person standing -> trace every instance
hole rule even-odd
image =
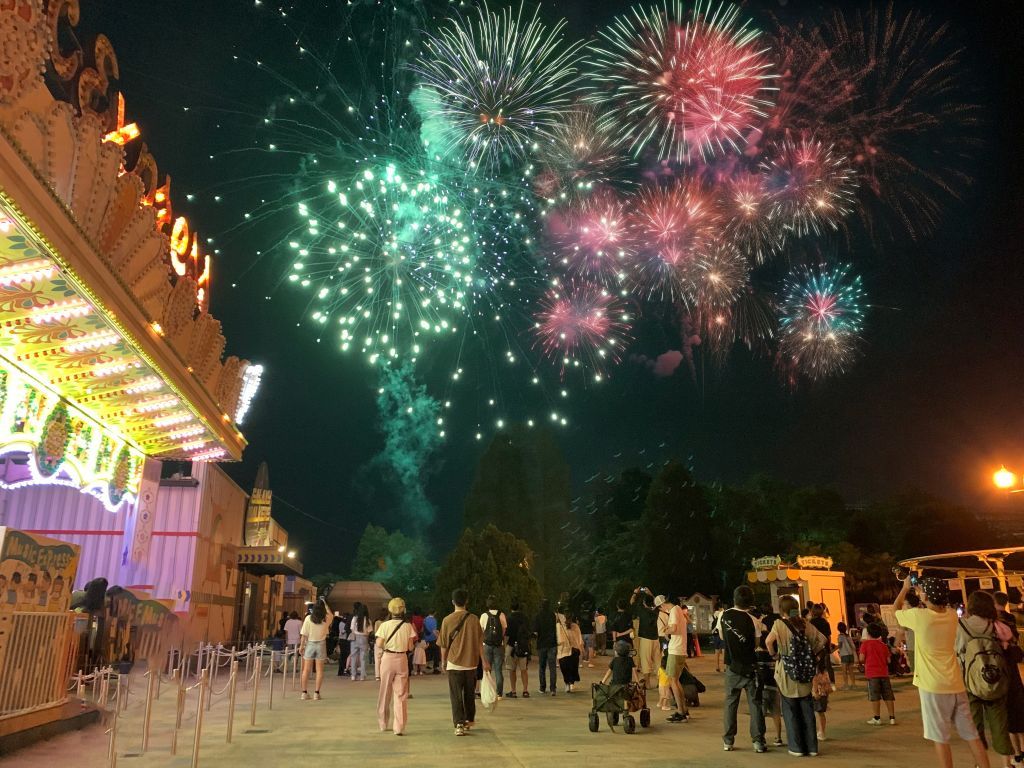
[[[555,615],[547,598],[544,598],[534,622],[534,632],[537,638],[538,661],[540,678],[539,687],[541,694],[546,694],[548,683],[550,681],[550,692],[552,696],[556,695],[557,681],[556,683],[557,641]]]
[[[586,661],[588,668],[594,667],[593,660],[595,653],[595,646],[593,610],[592,605],[588,604],[582,608],[578,618],[578,623],[582,638],[582,650],[581,663]]]
[[[659,636],[668,637],[667,657],[665,671],[675,702],[676,710],[666,721],[673,723],[687,722],[690,718],[680,677],[687,668],[686,661],[686,651],[687,617],[684,611],[663,595],[658,595],[654,601],[654,606],[660,611],[659,620]]]
[[[437,646],[437,635],[438,625],[437,620],[432,610],[429,610],[423,621],[423,631],[421,638],[426,642],[427,646],[426,650],[427,664],[432,666],[432,674],[440,674],[440,660],[439,650]]]
[[[638,651],[638,659],[639,673],[647,689],[652,689],[658,686],[658,671],[661,660],[661,650],[658,632],[658,612],[653,603],[653,596],[647,588],[637,588],[630,599],[634,614],[637,619]]]
[[[863,665],[873,716],[867,723],[871,725],[881,725],[881,702],[885,701],[888,712],[890,725],[896,725],[894,696],[889,673],[889,663],[891,651],[888,645],[882,638],[884,630],[877,624],[869,624],[865,630],[869,637],[860,644],[859,659]]]
[[[603,612],[598,608],[595,613],[594,621],[595,631],[595,645],[597,654],[602,656],[605,655],[607,640],[607,618]]]
[[[476,670],[481,661],[482,633],[479,623],[471,620],[467,609],[468,595],[465,589],[455,589],[452,594],[453,611],[443,619],[438,639],[443,667],[447,670],[453,722],[456,736],[464,736],[475,723],[475,700]]]
[[[326,602],[321,597],[301,624],[299,650],[303,659],[301,675],[301,700],[309,700],[308,683],[311,667],[315,667],[315,683],[314,700],[320,700],[326,660],[326,641],[330,628],[330,624]]]
[[[738,728],[737,722],[740,693],[745,691],[750,721],[749,729],[753,747],[756,754],[768,752],[765,740],[765,720],[762,705],[762,696],[758,696],[756,668],[757,662],[756,653],[763,631],[761,621],[750,614],[755,605],[753,591],[749,586],[741,585],[734,590],[733,599],[735,607],[718,613],[717,620],[717,637],[723,652],[725,668],[725,706],[723,716],[723,751],[733,751]]]
[[[582,636],[578,625],[572,616],[567,614],[565,606],[560,604],[555,615],[556,623],[556,633],[558,662],[562,675],[566,693],[573,693],[575,684],[580,681],[579,668],[583,645]]]
[[[822,634],[826,641],[825,649],[821,654],[820,663],[828,674],[832,690],[835,690],[835,673],[831,662],[832,642],[832,628],[830,623],[825,616],[826,606],[823,604],[814,604],[811,610],[810,624],[813,626]]]
[[[328,659],[332,658],[338,646],[339,630],[339,626],[341,622],[340,616],[340,612],[335,611],[331,618],[331,622],[327,640],[327,653]]]
[[[405,619],[406,605],[402,598],[397,597],[390,600],[387,607],[390,618],[380,624],[375,633],[375,646],[381,650],[381,661],[377,671],[381,682],[378,695],[377,710],[380,732],[387,731],[389,720],[393,714],[393,730],[396,736],[403,736],[407,723],[407,703],[409,691],[409,677],[407,656],[417,641],[415,627]]]
[[[369,649],[368,640],[372,627],[367,608],[359,602],[354,605],[354,614],[350,625],[351,637],[351,650],[350,654],[351,680],[353,681],[366,679],[367,658]]]
[[[518,600],[513,599],[511,605],[511,611],[508,617],[507,626],[506,662],[509,675],[509,698],[516,698],[517,673],[521,673],[522,687],[522,698],[529,698],[528,683],[528,665],[530,658],[530,641],[531,633],[528,619],[521,609],[521,605]]]
[[[382,647],[374,641],[373,643],[374,677],[376,681],[380,681],[380,670],[383,653]],[[380,626],[382,626],[385,621],[389,620],[389,613],[386,606],[381,611],[378,617],[373,624],[372,636],[376,637]]]
[[[1009,609],[1009,598],[1006,592],[994,592],[997,620],[1005,624],[1010,631],[1013,640],[1007,648],[1007,660],[1009,664],[1010,689],[1007,695],[1008,729],[1018,765],[1024,765],[1024,682],[1021,677],[1019,664],[1024,661],[1024,654],[1019,643],[1019,632],[1014,615]]]
[[[350,631],[351,615],[343,613],[340,618],[338,629],[338,669],[337,676],[343,676],[347,674],[350,667],[350,651],[351,647],[350,636]]]
[[[817,629],[801,617],[799,605],[795,597],[787,595],[779,600],[780,617],[775,623],[766,640],[766,648],[775,661],[775,680],[782,699],[783,716],[786,726],[789,754],[796,756],[816,756],[819,749],[812,695],[812,683],[816,670],[816,657],[825,647],[825,639]]]
[[[484,669],[491,672],[494,677],[498,700],[502,700],[504,691],[504,676],[503,671],[505,659],[505,645],[507,630],[507,619],[504,613],[498,608],[498,599],[493,595],[489,595],[486,602],[487,609],[480,617],[480,624],[482,632],[483,644],[482,652]]]
[[[720,603],[716,603],[711,626],[711,642],[715,653],[716,671],[720,673],[723,671],[723,664],[724,642],[721,635],[720,626],[721,617],[724,611]]]
[[[971,713],[961,668],[955,652],[955,645],[958,622],[957,613],[949,608],[948,582],[939,578],[925,578],[920,582],[925,609],[905,608],[906,598],[911,588],[911,579],[909,574],[894,602],[895,617],[900,626],[915,631],[914,685],[918,688],[925,739],[933,742],[940,768],[952,768],[953,762],[950,740],[953,726],[970,748],[978,768],[990,768],[987,752],[979,737]]]
[[[633,644],[633,633],[632,616],[628,602],[624,599],[617,601],[617,609],[611,620],[611,637],[612,645],[620,639]]]
[[[304,621],[300,620],[297,612],[292,611],[284,625],[284,630],[286,634],[286,642],[289,651],[295,651],[299,648],[301,631]]]
[[[837,644],[843,676],[843,689],[848,690],[854,689],[856,680],[855,665],[857,658],[857,649],[849,634],[847,625],[843,622],[839,622],[837,626]]]

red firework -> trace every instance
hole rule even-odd
[[[600,376],[607,364],[618,362],[628,339],[629,317],[624,304],[613,295],[599,286],[588,283],[571,283],[565,286],[555,284],[540,301],[540,309],[534,316],[537,342],[545,354],[561,363],[563,376],[568,369],[585,365],[595,370]]]
[[[565,215],[565,231],[558,237],[561,254],[560,260],[569,275],[593,280],[605,286],[614,286],[622,282],[635,252],[635,240],[625,202],[611,190],[601,190],[586,198]]]
[[[721,222],[721,216],[713,198],[699,181],[691,180],[679,182],[667,187],[648,187],[640,192],[634,203],[634,225],[639,245],[632,276],[638,289],[648,295],[688,302],[692,299],[693,273],[700,256],[715,239]]]

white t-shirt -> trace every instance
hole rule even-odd
[[[368,618],[359,619],[353,616],[349,629],[353,637],[368,636],[372,630],[372,624]]]
[[[296,645],[299,643],[301,631],[303,626],[303,622],[296,618],[294,619],[289,619],[285,624],[284,629],[286,633],[286,640],[288,645]]]
[[[673,606],[668,613],[666,626],[675,625],[675,632],[669,635],[668,651],[669,655],[686,656],[687,638],[687,628],[688,618],[686,612],[679,606]]]
[[[406,621],[399,627],[400,619],[391,619],[380,624],[376,631],[376,637],[385,642],[384,650],[401,653],[406,653],[409,649],[410,641],[417,637],[415,628],[410,622]]]
[[[311,616],[306,616],[301,626],[300,635],[307,637],[307,642],[320,642],[325,640],[329,632],[331,622],[326,620],[318,624],[313,622]]]
[[[504,613],[496,610],[491,611],[487,611],[481,615],[479,620],[480,622],[481,628],[486,634],[487,625],[489,616],[497,615],[502,632],[502,636],[503,640],[507,631],[507,621]]]
[[[595,634],[602,634],[606,633],[607,619],[605,615],[599,613],[595,618]]]

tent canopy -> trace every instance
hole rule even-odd
[[[327,598],[328,603],[333,611],[351,612],[354,603],[360,602],[367,606],[372,617],[386,606],[391,597],[387,590],[379,582],[361,581],[342,581],[334,584]]]

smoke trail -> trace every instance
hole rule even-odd
[[[381,367],[377,402],[381,430],[385,439],[384,449],[374,458],[374,464],[393,476],[396,481],[403,521],[408,521],[413,531],[420,532],[434,521],[435,510],[426,495],[425,483],[431,471],[430,460],[441,441],[437,423],[441,405],[426,393],[425,386],[416,382],[412,366],[408,363],[400,367]]]

